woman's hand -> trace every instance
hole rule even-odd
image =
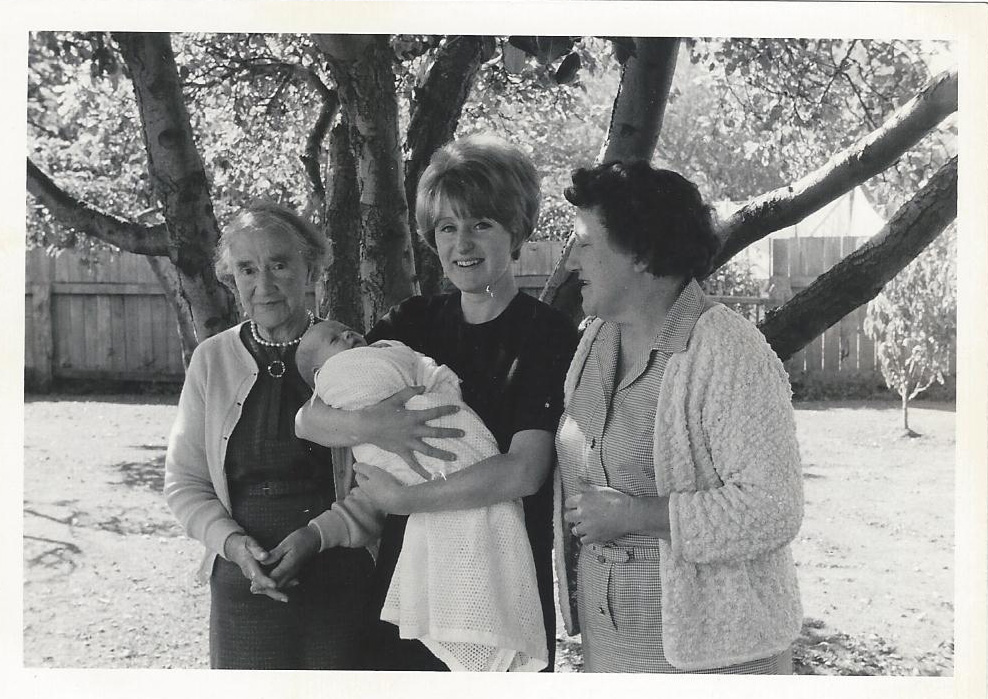
[[[265,574],[261,565],[270,562],[270,554],[262,548],[252,536],[240,534],[231,534],[224,543],[224,557],[239,566],[245,578],[251,581],[251,592],[258,594],[264,594],[279,602],[287,602],[288,598],[283,592],[279,591],[277,583]]]
[[[606,543],[629,533],[640,533],[670,541],[669,498],[664,496],[631,496],[611,488],[587,485],[582,493],[568,497],[564,503],[564,519],[570,525],[572,533],[583,543]]]
[[[447,461],[455,460],[455,454],[430,445],[424,438],[458,438],[465,435],[460,429],[429,426],[429,421],[458,412],[459,406],[450,405],[421,410],[407,410],[404,406],[409,399],[424,392],[424,386],[414,386],[402,390],[374,406],[354,411],[334,409],[317,400],[302,406],[296,417],[296,434],[301,438],[327,446],[354,446],[358,444],[369,443],[399,456],[415,470],[421,473],[422,469],[415,456],[415,452]]]
[[[606,543],[637,529],[633,518],[633,505],[634,497],[611,488],[595,486],[589,486],[584,492],[568,497],[564,504],[564,519],[570,525],[573,535],[579,538],[582,543]]]
[[[446,461],[456,460],[455,454],[430,445],[423,438],[459,438],[465,436],[461,429],[428,426],[429,421],[458,412],[460,408],[455,405],[439,406],[435,408],[420,410],[409,410],[404,407],[407,401],[414,396],[422,394],[426,389],[422,386],[414,386],[402,390],[377,404],[360,411],[368,421],[377,426],[369,442],[384,450],[397,454],[414,470],[421,475],[424,470],[415,457],[415,452]]]
[[[403,497],[407,489],[398,480],[383,470],[369,464],[357,462],[353,467],[357,485],[377,509],[383,512],[393,514],[409,514],[406,509]]]
[[[306,562],[319,552],[321,544],[319,533],[311,527],[303,526],[287,535],[268,555],[265,564],[276,566],[270,572],[270,578],[280,590],[297,584],[296,578],[299,571]]]

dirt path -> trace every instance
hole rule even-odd
[[[184,537],[165,507],[160,493],[167,431],[174,414],[174,397],[63,398],[28,401],[25,405],[24,504],[24,666],[32,667],[111,668],[194,668],[207,666],[207,589],[192,583],[201,545]],[[865,641],[874,633],[888,646],[890,672],[950,672],[952,659],[943,645],[952,642],[953,606],[953,411],[919,408],[912,411],[915,428],[928,436],[907,442],[889,437],[896,423],[894,410],[842,403],[843,407],[799,406],[797,414],[806,478],[806,521],[795,545],[806,616],[823,621],[823,628],[812,630],[822,638],[836,630]],[[572,643],[565,643],[563,669],[573,660]]]

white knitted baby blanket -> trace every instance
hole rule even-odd
[[[418,639],[453,671],[538,671],[547,665],[546,641],[532,558],[520,500],[475,509],[413,514],[408,519],[402,549],[380,617],[398,626],[401,637]],[[420,464],[432,474],[449,473],[499,453],[496,441],[477,415],[463,403],[457,376],[450,369],[396,341],[383,341],[342,352],[329,359],[316,374],[316,395],[327,404],[342,409],[359,409],[376,403],[411,385],[424,385],[426,392],[407,401],[406,407],[413,410],[457,403],[461,411],[429,423],[435,426],[462,428],[465,438],[428,440],[437,447],[456,453],[458,459],[448,462],[418,454]],[[406,486],[423,480],[398,456],[369,444],[353,447],[355,459],[386,470]]]

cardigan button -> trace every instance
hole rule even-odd
[[[599,613],[602,615],[606,614],[605,609],[603,606],[601,606],[597,609],[599,609]]]
[[[595,449],[596,445],[596,440],[595,438],[591,438],[590,448],[593,449]]]

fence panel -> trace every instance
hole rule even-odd
[[[863,305],[850,313],[795,355],[786,365],[790,372],[814,373],[822,378],[855,375],[864,378],[871,376],[878,377],[874,344],[864,333],[863,326],[866,309]],[[863,244],[867,237],[832,237],[778,239],[772,241],[770,269],[774,279],[785,278],[791,286],[792,294],[797,293],[813,282],[817,277]]]
[[[41,249],[31,249],[26,254],[25,323],[25,373],[39,389],[46,390],[53,379],[67,378],[118,379],[149,381],[160,380],[181,380],[184,370],[175,314],[147,262],[140,255],[100,253],[91,264],[75,251],[66,250],[50,256]]]
[[[53,378],[87,377],[144,380],[180,380],[184,372],[175,314],[151,269],[142,256],[125,253],[99,255],[95,265],[86,265],[75,251],[63,251],[51,257],[40,249],[31,249],[26,255],[25,319],[25,371],[43,386]],[[789,372],[811,372],[824,375],[853,372],[861,374],[876,373],[874,344],[862,333],[865,309],[860,307],[787,361]],[[773,284],[782,281],[795,294],[860,245],[864,237],[775,239],[770,248],[770,272]],[[525,242],[511,268],[523,292],[538,296],[561,254],[564,241]],[[764,299],[721,299],[758,322],[764,315]],[[308,303],[315,306],[311,294]]]

